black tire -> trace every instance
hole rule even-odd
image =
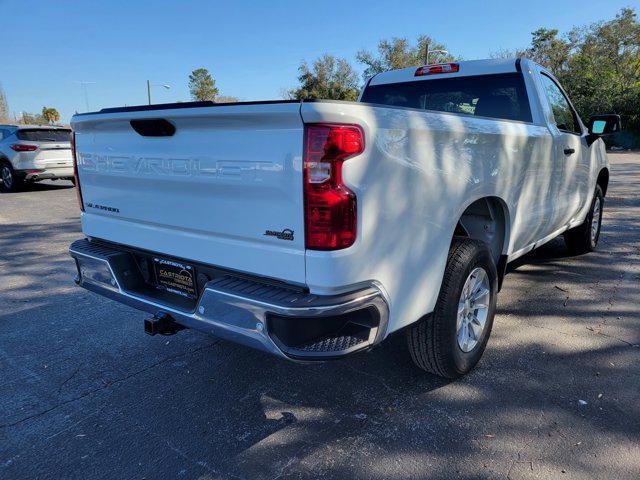
[[[76,186],[76,182],[75,178],[70,178],[72,179],[69,179],[74,186]]]
[[[0,191],[5,192],[14,192],[18,191],[22,188],[24,183],[22,178],[16,174],[10,162],[4,160],[0,162]]]
[[[449,379],[456,378],[469,372],[481,358],[489,338],[495,313],[498,284],[496,267],[489,249],[484,242],[465,238],[455,237],[451,245],[441,287],[434,311],[412,326],[407,332],[408,347],[412,358],[418,367],[430,373]],[[485,269],[489,282],[489,295],[488,310],[483,330],[474,348],[465,353],[458,344],[457,331],[458,307],[464,285],[471,272],[478,267]]]
[[[599,238],[601,227],[604,204],[604,196],[601,187],[597,184],[591,206],[583,223],[578,226],[566,231],[564,234],[565,243],[570,253],[575,255],[587,253],[592,251],[596,248]],[[592,233],[592,227],[594,220],[594,212],[597,202],[599,202],[598,216],[595,237]]]

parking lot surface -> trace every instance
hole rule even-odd
[[[640,479],[640,154],[611,154],[612,169],[600,243],[596,253],[568,258],[562,239],[556,239],[513,264],[498,299],[498,311],[488,348],[476,371],[453,383],[423,373],[413,366],[401,335],[389,339],[378,349],[337,362],[308,366],[292,364],[194,331],[184,331],[173,337],[149,337],[142,332],[144,314],[84,291],[74,285],[75,266],[67,253],[68,244],[81,236],[75,192],[68,182],[41,184],[26,192],[0,195],[0,478],[131,479],[181,478],[190,479],[364,478],[369,479],[459,478]]]

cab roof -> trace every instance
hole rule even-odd
[[[414,81],[425,81],[433,79],[438,79],[479,75],[486,75],[517,72],[520,68],[520,62],[530,62],[526,59],[509,58],[507,59],[492,59],[474,60],[442,63],[454,63],[459,65],[459,71],[452,73],[443,73],[420,76],[416,76],[415,73],[420,66],[411,67],[380,73],[371,78],[368,85],[376,85]]]

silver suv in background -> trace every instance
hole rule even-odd
[[[46,179],[59,180],[74,180],[70,138],[72,130],[64,127],[16,125],[0,125],[0,190],[4,192],[13,192],[29,184]]]

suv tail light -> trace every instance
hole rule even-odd
[[[332,124],[307,124],[305,128],[304,189],[305,228],[305,241],[307,249],[318,250],[335,250],[349,247],[355,242],[357,222],[356,195],[342,183],[342,165],[345,160],[364,151],[364,134],[361,127],[354,125]]]
[[[9,147],[13,150],[17,152],[21,152],[34,151],[38,149],[38,146],[34,145],[18,144],[13,144]]]
[[[73,167],[74,179],[77,197],[80,209],[83,213],[85,211],[84,206],[79,178],[78,171],[78,164],[77,162],[76,151],[75,132],[71,132],[70,142],[73,161]]]
[[[414,76],[422,76],[436,74],[450,73],[454,73],[459,71],[459,63],[444,63],[442,64],[438,64],[422,66],[417,69]]]

